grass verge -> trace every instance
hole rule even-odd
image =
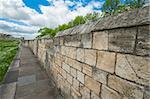
[[[17,40],[0,40],[0,83],[2,81],[11,63],[13,59],[16,54],[18,49],[19,41]]]

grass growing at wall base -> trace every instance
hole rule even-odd
[[[18,49],[19,41],[17,40],[0,40],[0,83],[2,81],[9,67],[9,66],[11,63],[14,57],[15,56]]]

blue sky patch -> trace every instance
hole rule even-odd
[[[25,26],[29,26],[29,25],[23,22],[16,20],[18,21],[6,18],[0,18],[0,20],[12,23]]]
[[[1,21],[0,28],[0,32],[12,33],[17,33],[17,35],[23,36],[27,38],[34,38],[37,34],[38,29],[45,26],[52,28],[56,27],[61,24],[66,23],[73,19],[74,19],[75,16],[80,15],[84,15],[90,12],[91,12],[95,11],[100,12],[102,5],[105,1],[106,0],[19,0],[21,1],[13,0],[7,0],[11,3],[8,3],[3,0],[1,2],[5,4],[1,6],[3,7],[2,8],[8,7],[9,8],[5,10],[7,11],[0,9],[0,12],[1,10],[2,14],[0,14],[0,23]],[[42,9],[40,7],[42,6],[46,6]],[[13,9],[13,11],[11,12],[10,13],[10,9]],[[122,4],[124,0],[120,0],[121,2]],[[33,13],[35,12],[33,10],[37,11],[37,13]],[[85,11],[86,7],[87,7],[87,11]],[[63,2],[66,3],[66,4],[61,3]],[[10,23],[15,23],[13,24],[8,24]],[[18,6],[18,2],[20,2],[19,4]],[[66,8],[65,9],[65,10],[62,9]],[[69,15],[68,16],[68,17],[65,16]],[[85,10],[84,8],[85,6]],[[56,12],[55,10],[56,8]]]
[[[38,13],[43,14],[40,8],[40,5],[47,6],[54,6],[53,1],[54,0],[49,1],[45,0],[23,0],[23,1],[25,5],[26,6],[31,8],[37,11]],[[70,5],[69,4],[68,9],[72,11],[75,10],[76,10],[77,6],[77,3],[81,3],[83,7],[87,6],[89,3],[94,2],[103,2],[106,0],[64,0],[64,3],[66,1],[70,1],[74,3],[74,5]],[[93,7],[94,10],[101,10],[101,8],[99,7]],[[122,4],[124,0],[121,0]]]
[[[72,10],[70,11],[76,10],[77,6],[76,4],[72,5],[70,5],[69,4],[68,9]]]
[[[42,14],[42,12],[40,8],[40,5],[47,6],[49,6],[53,4],[51,3],[50,3],[46,0],[23,0],[23,1],[26,6],[36,10],[38,12]]]
[[[40,8],[40,5],[47,6],[54,6],[53,1],[41,0],[23,0],[23,1],[25,5],[26,6],[31,8],[35,10],[39,13],[42,14],[42,12]],[[95,3],[95,1],[98,2],[103,2],[106,0],[63,0],[65,1],[63,2],[68,1],[74,2],[74,5],[70,5],[69,4],[68,9],[72,11],[75,10],[76,10],[77,6],[77,3],[81,3],[83,7],[87,6],[89,3],[94,1]],[[94,10],[100,10],[99,6],[98,8],[96,8],[94,7]]]

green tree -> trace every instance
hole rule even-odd
[[[87,21],[90,20],[95,20],[96,19],[98,14],[96,13],[91,14],[93,13],[86,15],[85,17],[81,16],[77,16],[74,20],[70,21],[69,23],[60,25],[54,29],[52,29],[45,27],[38,30],[38,34],[39,33],[41,34],[37,37],[41,37],[47,35],[51,35],[49,36],[54,37],[55,36],[57,32],[65,30],[69,28],[71,28],[78,25],[83,24]]]
[[[79,25],[80,24],[84,24],[85,22],[85,20],[83,16],[77,16],[73,21],[73,26]]]
[[[120,0],[106,0],[102,7],[102,10],[103,12],[111,14],[116,12],[119,7],[120,3]]]
[[[99,15],[99,13],[93,12],[95,13],[90,13],[88,14],[84,17],[86,21],[88,21],[93,20],[91,21],[98,19]]]
[[[40,33],[40,37],[47,35],[51,35],[49,36],[54,37],[56,33],[55,32],[53,29],[50,29],[46,27],[43,28],[42,27],[39,31],[38,29],[38,33]]]
[[[61,31],[69,28],[70,27],[66,24],[63,24],[58,26],[58,30]]]
[[[145,4],[145,0],[126,0],[125,3],[125,5],[129,6],[131,8],[137,8],[141,7]]]

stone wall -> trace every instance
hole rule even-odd
[[[25,41],[24,44],[25,46],[29,46],[37,56],[43,65],[49,75],[51,80],[53,80],[60,93],[66,99],[150,99],[150,34],[150,28],[149,6],[141,8],[126,12],[116,15],[108,17],[98,21],[77,26],[73,28],[63,31],[59,32],[54,39],[38,39],[30,41]]]

